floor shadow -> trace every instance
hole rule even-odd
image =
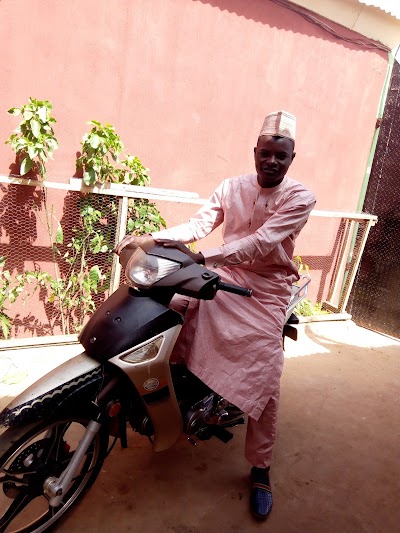
[[[372,349],[376,351],[389,349],[391,351],[396,351],[400,359],[400,340],[393,339],[382,335],[382,345],[380,346],[375,344],[380,337],[380,333],[375,331],[358,328],[355,324],[350,321],[347,331],[345,330],[347,322],[345,321],[336,323],[334,322],[325,322],[324,325],[327,331],[331,327],[331,334],[323,334],[320,327],[318,332],[314,331],[311,324],[306,324],[304,330],[306,336],[315,343],[332,352],[332,347],[336,348],[339,347],[343,353],[347,350],[364,352]],[[353,343],[344,339],[352,337],[362,339],[364,330],[367,335],[375,335],[374,341],[371,341],[370,345],[364,340],[364,346],[359,343]],[[340,324],[337,334],[334,328]],[[333,339],[334,335],[338,337],[338,340]]]

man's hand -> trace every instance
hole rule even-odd
[[[136,250],[139,246],[145,251],[147,251],[154,246],[154,241],[151,235],[136,236],[134,235],[126,235],[118,244],[114,250],[117,255],[120,255],[122,251],[126,247],[131,250]]]
[[[137,248],[142,248],[145,252],[152,248],[155,243],[151,235],[136,236],[132,235],[126,235],[116,247],[114,251],[119,257],[119,261],[124,269],[128,260]]]
[[[189,248],[185,246],[182,242],[173,240],[165,239],[154,239],[154,242],[168,248],[176,248],[190,257],[198,264],[205,264],[204,256],[201,252],[197,253],[192,252]]]
[[[166,248],[175,248],[179,250],[190,257],[197,263],[200,265],[204,265],[204,257],[201,252],[197,253],[193,252],[186,246],[182,242],[178,241],[174,241],[170,239],[154,239],[155,244],[160,244]]]

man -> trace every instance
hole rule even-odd
[[[116,251],[120,254],[125,246],[141,246],[147,249],[154,241],[181,249],[196,261],[217,272],[224,281],[251,288],[254,295],[249,299],[220,291],[212,302],[186,299],[185,323],[175,348],[175,353],[183,356],[189,369],[216,392],[241,409],[248,415],[245,455],[252,466],[251,473],[252,486],[250,501],[253,514],[258,518],[265,519],[271,511],[272,497],[269,480],[269,471],[277,417],[280,378],[283,366],[282,329],[293,282],[298,279],[297,269],[292,260],[295,239],[306,222],[315,203],[314,195],[302,185],[285,176],[295,156],[294,147],[296,118],[283,110],[270,114],[266,117],[254,151],[256,173],[224,180],[205,205],[185,224],[144,237],[127,236],[118,246]],[[194,254],[184,245],[203,238],[222,223],[224,245]]]

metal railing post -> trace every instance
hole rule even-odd
[[[115,246],[123,239],[126,233],[126,229],[128,213],[128,197],[124,196],[119,198],[118,214],[116,231],[115,240]],[[114,253],[111,271],[109,294],[111,294],[117,290],[119,286],[120,282],[121,270],[121,266],[119,262],[119,257]]]
[[[376,221],[374,220],[367,220],[365,226],[364,226],[360,244],[358,247],[352,266],[352,268],[349,273],[348,278],[341,297],[338,307],[339,312],[344,312],[347,306],[348,302],[355,278],[361,259],[365,246],[371,227],[375,225]]]

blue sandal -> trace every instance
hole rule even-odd
[[[271,511],[273,502],[271,489],[269,479],[269,468],[261,468],[253,467],[251,470],[251,482],[252,482],[250,498],[250,503],[252,514],[258,519],[265,520]]]

